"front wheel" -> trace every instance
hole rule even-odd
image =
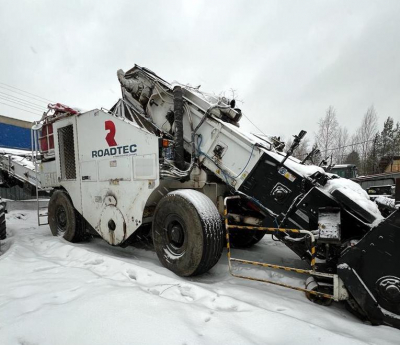
[[[176,274],[180,276],[195,276],[206,272],[212,268],[218,261],[221,255],[223,248],[224,233],[221,218],[216,207],[208,197],[198,191],[192,190],[178,190],[168,194],[159,202],[155,211],[152,230],[153,241],[156,253],[161,263]]]

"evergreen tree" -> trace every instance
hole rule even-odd
[[[344,163],[347,164],[353,164],[357,166],[359,169],[360,165],[360,156],[357,151],[354,150],[348,154],[346,158]]]
[[[379,152],[382,139],[380,134],[378,133],[377,132],[373,141],[372,146],[367,156],[365,166],[365,173],[368,174],[374,174],[380,172],[379,166],[380,158]]]
[[[399,156],[400,156],[400,122],[398,122],[397,121],[396,126],[393,132],[393,137],[394,141],[393,143],[394,147],[393,152],[394,150],[394,155]]]
[[[384,123],[384,125],[379,137],[379,141],[377,147],[379,159],[378,171],[383,172],[386,168],[392,161],[394,156],[399,155],[400,151],[400,124],[398,123],[394,127],[394,122],[392,118],[388,117]]]
[[[393,147],[394,142],[394,138],[393,119],[389,116],[385,122],[384,121],[384,126],[380,136],[379,154],[381,158],[387,156],[391,155]]]

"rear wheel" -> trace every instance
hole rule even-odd
[[[80,214],[75,209],[70,198],[66,192],[58,190],[53,193],[49,202],[48,211],[48,218],[51,231],[54,236],[61,236],[68,241],[73,242],[78,242],[84,239],[85,235],[82,218]]]
[[[0,206],[0,240],[4,240],[6,237],[6,226],[5,213],[5,209],[3,205],[1,203]]]
[[[206,272],[212,268],[218,261],[222,252],[224,235],[221,218],[216,207],[208,197],[198,191],[190,190],[178,190],[168,194],[159,202],[155,211],[152,232],[153,241],[156,253],[159,259],[164,266],[180,276],[195,276]]]

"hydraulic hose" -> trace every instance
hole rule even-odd
[[[176,86],[173,90],[174,102],[174,107],[175,133],[175,164],[178,169],[183,170],[185,169],[184,152],[183,126],[183,115],[184,111],[183,94],[182,88],[180,86]]]

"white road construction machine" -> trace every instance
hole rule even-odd
[[[283,145],[278,138],[244,133],[238,126],[242,115],[234,100],[205,93],[198,88],[176,83],[170,84],[148,69],[136,66],[125,73],[120,69],[117,74],[122,88],[122,98],[109,110],[97,109],[82,113],[59,104],[51,105],[49,110],[33,128],[33,142],[38,144],[38,153],[34,155],[40,187],[54,189],[48,208],[48,219],[52,233],[73,242],[78,242],[88,237],[88,233],[96,233],[111,245],[125,245],[145,229],[149,228],[157,255],[164,266],[180,276],[193,276],[207,272],[218,262],[225,244],[228,254],[230,271],[234,276],[267,282],[303,291],[313,301],[324,304],[332,300],[345,300],[355,313],[375,324],[385,324],[400,328],[400,211],[395,207],[385,219],[365,192],[353,182],[325,172],[322,168],[295,159],[291,155],[306,133],[302,131],[294,137],[293,145],[283,154]],[[231,248],[245,248],[256,244],[267,233],[283,243],[310,265],[307,270],[231,257]],[[238,274],[234,269],[237,264],[252,264],[260,267],[304,273],[309,276],[304,288]]]

